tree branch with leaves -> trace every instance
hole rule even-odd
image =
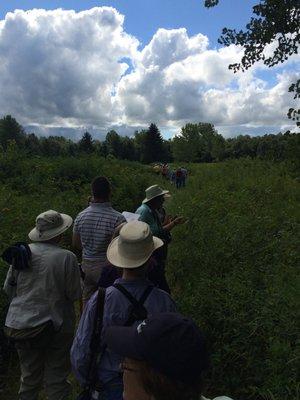
[[[232,44],[243,47],[244,51],[244,55],[239,63],[230,64],[229,68],[236,72],[240,70],[245,71],[256,63],[262,61],[267,67],[272,67],[285,61],[294,54],[298,54],[300,39],[300,0],[262,0],[252,8],[255,15],[246,26],[246,30],[240,30],[224,28],[218,42],[226,47]],[[300,126],[300,109],[289,108],[288,117],[295,121],[298,126]],[[300,98],[300,79],[299,79],[289,87],[289,92],[294,92],[294,99]],[[204,5],[209,8],[216,6],[220,0],[205,0]],[[271,44],[275,44],[275,48],[270,55],[266,55],[265,49]]]

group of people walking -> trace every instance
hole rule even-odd
[[[157,173],[161,173],[162,177],[168,180],[178,189],[185,187],[187,178],[188,176],[188,172],[186,168],[182,167],[174,168],[176,169],[172,168],[167,164],[164,164],[160,165],[156,165],[153,167],[155,172]]]
[[[165,276],[167,251],[172,229],[185,222],[184,218],[167,216],[163,207],[164,199],[171,194],[155,184],[146,190],[146,197],[136,212],[138,219],[128,222],[122,214],[112,208],[110,201],[111,187],[107,177],[98,177],[91,183],[92,197],[88,206],[75,219],[73,229],[73,246],[76,252],[81,251],[81,272],[75,253],[60,247],[62,235],[72,224],[72,217],[53,210],[45,211],[37,217],[35,227],[29,232],[30,244],[17,243],[3,252],[3,257],[10,265],[3,288],[11,299],[5,324],[6,335],[14,341],[19,356],[21,372],[19,400],[37,400],[40,391],[43,386],[49,400],[62,400],[71,399],[71,389],[68,377],[71,367],[83,390],[77,399],[86,400],[178,400],[191,400],[200,396],[203,371],[207,369],[209,357],[205,338],[192,320],[178,313]],[[74,331],[76,322],[74,302],[83,300],[82,312],[75,336]]]

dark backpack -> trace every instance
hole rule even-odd
[[[147,309],[145,308],[144,304],[146,300],[152,291],[154,286],[153,285],[149,285],[145,290],[142,295],[140,299],[138,300],[134,297],[133,297],[131,293],[125,289],[125,287],[120,284],[116,284],[112,285],[117,289],[128,299],[131,304],[130,303],[128,318],[124,325],[125,326],[129,326],[133,325],[134,322],[146,319],[148,315]]]

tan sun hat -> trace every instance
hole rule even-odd
[[[149,187],[145,190],[146,196],[146,198],[141,202],[144,203],[145,203],[151,200],[156,197],[161,196],[170,197],[169,192],[170,191],[166,190],[161,189],[157,184]]]
[[[28,235],[32,241],[44,241],[49,240],[61,234],[65,231],[72,225],[73,221],[72,217],[68,215],[59,213],[59,212],[53,210],[49,210],[44,212],[37,216],[36,221],[36,226],[32,229]]]
[[[152,235],[149,225],[141,221],[132,221],[127,223],[121,228],[119,236],[117,238],[113,239],[108,248],[107,253],[107,258],[109,262],[118,267],[132,269],[136,268],[144,264],[155,250],[163,245],[163,241],[160,239]]]

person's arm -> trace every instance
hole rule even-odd
[[[65,285],[66,289],[66,298],[74,302],[75,301],[81,299],[82,294],[80,278],[80,273],[78,263],[75,254],[68,252],[65,262],[65,272],[66,280]]]
[[[10,302],[12,300],[16,293],[16,282],[17,276],[13,276],[13,271],[12,266],[10,266],[8,271],[6,277],[3,287],[4,292],[5,292],[8,297]]]
[[[82,250],[82,244],[79,229],[79,222],[78,217],[77,217],[74,222],[73,231],[72,241],[72,245],[75,250],[80,251]]]
[[[177,217],[172,220],[172,221],[165,225],[163,227],[164,230],[170,231],[176,226],[180,224],[183,224],[185,221],[186,220],[182,217]]]
[[[72,244],[73,248],[80,251],[82,250],[82,246],[80,234],[76,232],[73,232],[72,240]]]

